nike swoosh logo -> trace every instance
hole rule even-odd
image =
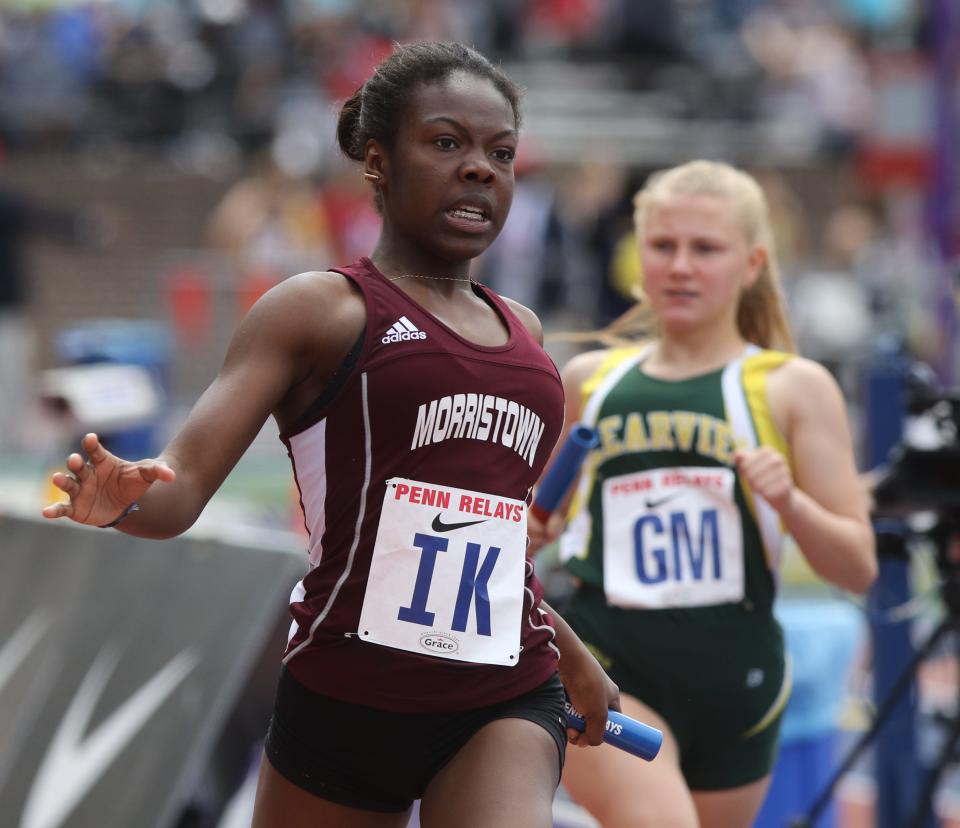
[[[681,492],[674,492],[664,496],[655,500],[645,500],[645,504],[648,509],[654,509],[659,507],[678,496]]]
[[[40,767],[25,806],[20,828],[59,828],[76,806],[101,778],[106,770],[131,742],[138,732],[195,666],[199,659],[187,649],[181,652],[92,731],[84,737],[84,732],[99,699],[120,658],[115,648],[106,648],[97,656],[62,719]]]
[[[38,610],[32,613],[21,625],[0,651],[0,691],[4,687],[52,624],[53,618],[50,613]]]
[[[437,532],[447,532],[485,522],[487,519],[483,519],[457,523],[444,523],[441,518],[442,513],[438,513],[431,525],[432,529]]]

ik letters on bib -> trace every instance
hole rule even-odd
[[[523,501],[452,487],[437,485],[397,477],[388,480],[358,630],[361,639],[399,649],[461,661],[513,666],[519,657],[524,588],[524,551],[526,543],[526,507]]]

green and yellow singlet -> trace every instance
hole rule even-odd
[[[782,530],[778,515],[762,498],[755,498],[737,474],[732,457],[736,448],[770,445],[790,459],[787,444],[771,419],[765,386],[769,372],[791,358],[790,354],[748,346],[741,357],[718,370],[681,381],[657,379],[642,372],[647,346],[614,349],[582,387],[585,404],[582,421],[597,428],[601,442],[586,460],[570,510],[568,527],[560,542],[560,554],[570,572],[587,584],[603,589],[610,605],[631,608],[692,611],[711,615],[731,607],[770,611],[774,599]]]

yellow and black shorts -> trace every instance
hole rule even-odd
[[[679,743],[682,771],[691,790],[722,790],[744,785],[764,777],[772,770],[777,753],[779,726],[790,691],[790,676],[781,627],[769,611],[749,610],[739,605],[691,609],[635,610],[608,606],[602,589],[582,585],[562,615],[593,652],[623,693],[636,697],[664,718]]]

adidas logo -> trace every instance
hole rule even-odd
[[[405,316],[401,316],[382,337],[381,342],[387,344],[403,341],[418,340],[423,340],[427,338],[427,334],[419,329]]]

